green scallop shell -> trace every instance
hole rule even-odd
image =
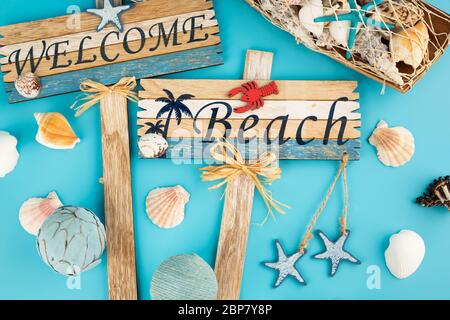
[[[151,287],[150,294],[152,299],[157,300],[215,300],[217,297],[217,280],[214,272],[210,266],[201,258],[195,254],[185,254],[172,257],[165,261],[158,267],[153,276],[151,283]]]

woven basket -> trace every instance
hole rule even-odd
[[[402,62],[398,62],[396,66],[400,73],[403,84],[396,83],[390,79],[384,74],[362,59],[360,55],[354,54],[351,60],[347,60],[345,56],[346,50],[338,47],[329,48],[316,46],[316,44],[292,29],[285,23],[276,18],[277,14],[273,14],[270,10],[265,10],[263,4],[265,0],[244,0],[248,3],[274,25],[291,34],[296,38],[297,42],[304,45],[312,50],[322,53],[352,69],[369,77],[383,84],[385,84],[403,93],[408,92],[417,82],[440,57],[444,52],[448,45],[450,37],[450,15],[420,0],[412,0],[411,3],[424,11],[423,22],[428,26],[430,39],[428,45],[428,49],[423,63],[419,68],[414,69]],[[288,9],[292,8],[293,16],[299,19],[295,12],[295,7],[289,7],[286,0],[270,0],[273,2],[283,3]],[[386,0],[390,2],[395,0]]]

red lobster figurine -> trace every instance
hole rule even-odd
[[[234,108],[234,112],[239,113],[243,113],[252,110],[260,108],[264,106],[264,102],[263,97],[265,97],[273,94],[277,95],[279,92],[277,84],[273,81],[267,85],[259,88],[255,81],[250,81],[250,82],[243,84],[242,87],[236,88],[229,92],[229,97],[233,97],[239,93],[242,93],[241,101],[247,102],[247,105],[243,107]]]

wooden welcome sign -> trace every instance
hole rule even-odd
[[[277,152],[280,159],[341,159],[345,151],[353,161],[359,159],[360,114],[355,112],[359,107],[359,94],[354,92],[357,86],[357,82],[335,81],[271,81],[257,80],[248,82],[241,80],[172,80],[150,79],[140,81],[145,90],[140,93],[141,101],[139,105],[143,110],[138,113],[139,137],[149,133],[159,133],[167,138],[170,146],[165,157],[176,159],[210,159],[210,145],[222,136],[234,143],[246,159],[256,158],[263,152],[269,150]],[[236,113],[246,109],[248,102],[240,100],[243,95],[266,93],[265,89],[269,95],[255,100],[246,113]],[[270,94],[271,86],[277,86],[278,94]],[[237,94],[230,96],[230,92]]]
[[[69,22],[72,16],[66,16],[0,27],[0,62],[6,89],[10,103],[27,100],[15,91],[14,81],[23,73],[32,72],[41,78],[42,88],[39,98],[77,91],[81,82],[88,79],[108,85],[117,83],[121,78],[132,75],[139,79],[221,64],[223,63],[218,24],[216,19],[212,1],[206,0],[173,1],[161,0],[152,0],[136,4],[129,9],[120,13],[122,31],[111,23],[97,32],[102,21],[100,17],[88,12],[80,13],[80,27],[73,27]]]

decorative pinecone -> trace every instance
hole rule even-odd
[[[444,177],[440,177],[434,180],[432,184],[429,185],[427,189],[422,196],[416,199],[416,203],[417,203],[424,207],[445,206],[450,212],[450,176],[446,176]]]

